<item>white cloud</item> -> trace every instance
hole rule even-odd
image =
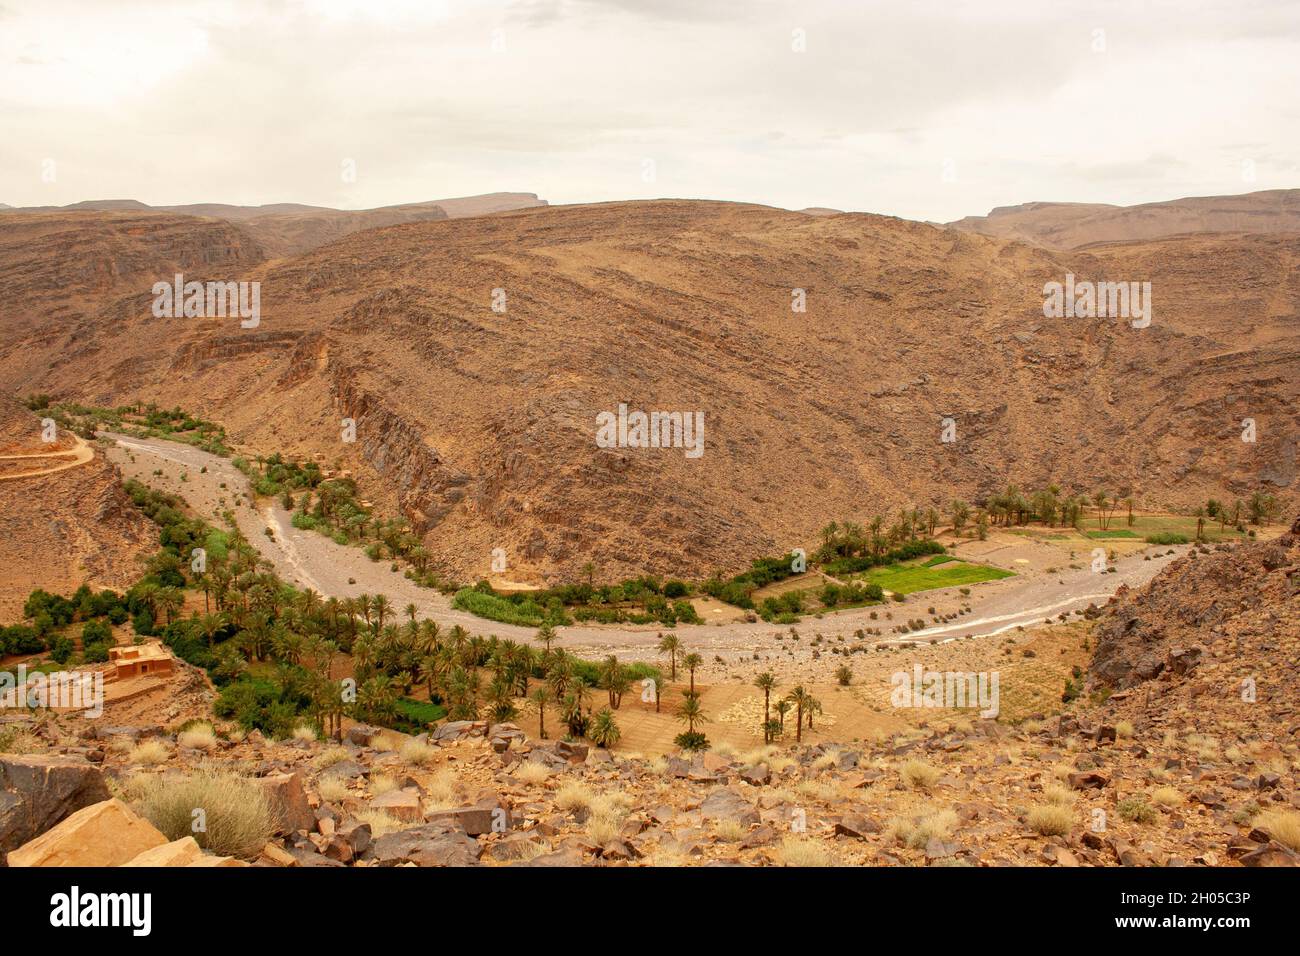
[[[7,131],[0,153],[0,200],[17,206],[125,196],[155,203],[299,201],[355,208],[493,190],[535,190],[555,203],[674,196],[755,201],[793,207],[824,205],[943,220],[1032,199],[1126,202],[1297,185],[1300,146],[1294,90],[1300,87],[1299,27],[1289,4],[1236,0],[1180,4],[985,2],[978,4],[664,0],[527,0],[523,2],[308,0],[297,2],[7,2],[0,37],[0,105]],[[358,180],[345,184],[338,174],[343,158],[356,159]],[[56,181],[41,181],[45,158],[58,162]],[[790,49],[795,29],[806,30],[807,52]],[[643,181],[644,159],[655,160],[656,180]],[[1092,50],[1097,29],[1105,30],[1105,52]],[[1254,161],[1255,180],[1240,177],[1245,160]]]

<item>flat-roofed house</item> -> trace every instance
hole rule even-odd
[[[112,647],[109,651],[110,662],[114,665],[115,679],[131,678],[151,674],[168,674],[172,672],[174,662],[172,656],[160,643],[152,642],[143,644]]]

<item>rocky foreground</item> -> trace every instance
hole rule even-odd
[[[52,715],[0,718],[0,811],[0,846],[11,865],[459,866],[464,865],[1203,865],[1288,866],[1300,863],[1300,726],[1294,689],[1300,672],[1300,526],[1274,542],[1198,550],[1178,560],[1144,590],[1119,593],[1097,621],[1095,658],[1082,694],[1057,712],[1010,725],[953,711],[936,723],[867,741],[641,758],[567,741],[530,740],[516,724],[448,723],[418,737],[354,725],[338,743],[307,739],[271,741],[230,728],[97,725]]]

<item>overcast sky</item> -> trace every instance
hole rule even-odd
[[[248,204],[289,201],[355,208],[504,190],[531,191],[556,204],[666,196],[742,200],[795,208],[825,206],[942,221],[1030,200],[1133,202],[1300,186],[1300,4],[1295,0],[1073,2],[1069,0],[837,0],[269,0],[265,2],[0,0],[0,202],[12,205],[63,204],[86,199],[133,198],[155,204],[215,201]]]

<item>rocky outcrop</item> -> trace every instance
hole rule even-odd
[[[0,759],[0,854],[17,849],[51,828],[75,812],[110,798],[100,770],[85,759],[50,755],[16,756],[2,755]]]
[[[151,824],[117,799],[110,799],[78,810],[56,826],[8,855],[8,864],[12,867],[58,866],[107,867],[123,865],[145,852],[168,844],[166,837]]]
[[[1224,642],[1258,646],[1273,636],[1279,618],[1295,619],[1293,576],[1300,567],[1300,535],[1293,530],[1274,541],[1197,548],[1173,563],[1145,587],[1135,592],[1121,587],[1098,624],[1096,649],[1088,675],[1093,685],[1124,690],[1160,677],[1183,678],[1193,673]]]

